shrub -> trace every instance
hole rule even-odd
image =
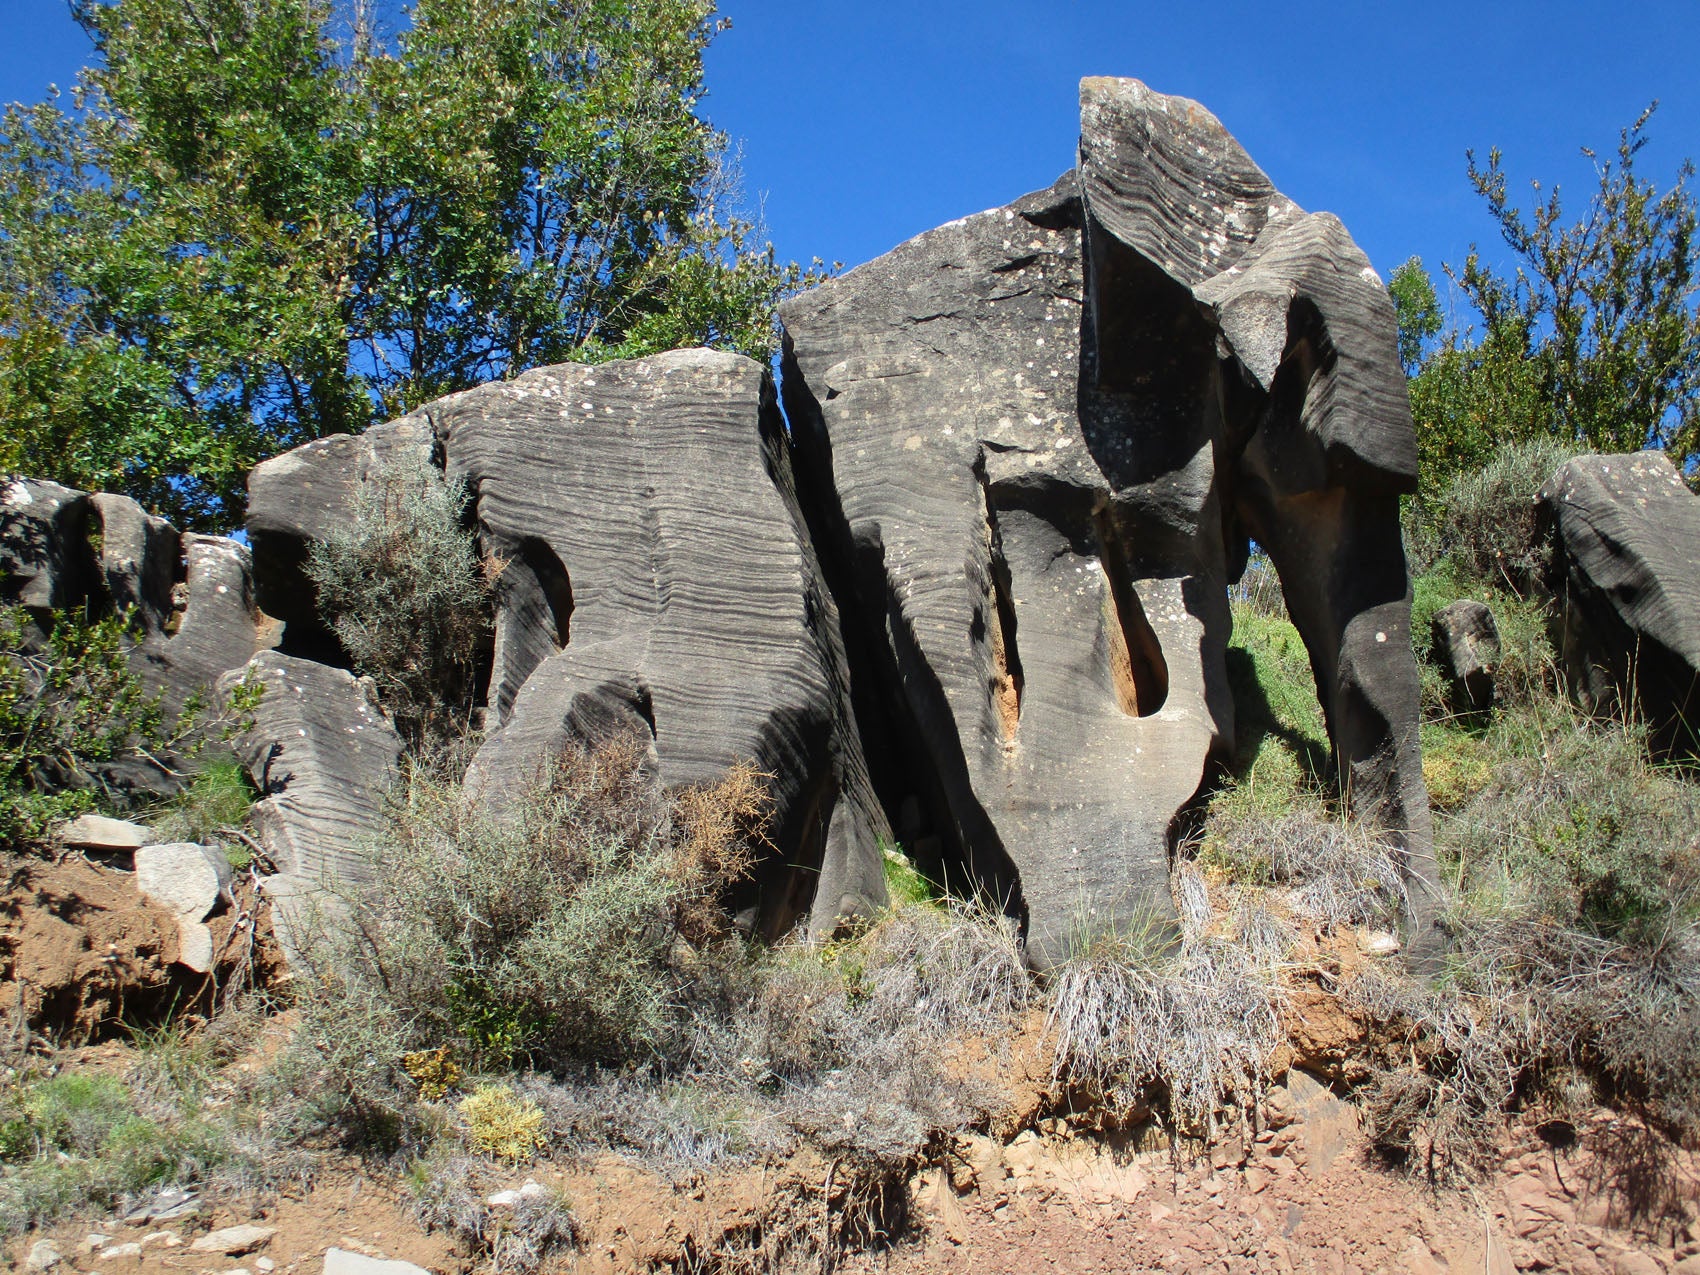
[[[654,792],[643,746],[627,738],[594,750],[573,746],[557,757],[532,791],[501,814],[477,807],[457,786],[415,767],[401,787],[387,833],[372,849],[374,884],[328,911],[302,1028],[312,1065],[359,1123],[394,1137],[412,1102],[420,1055],[443,1048],[474,1072],[524,1062],[555,1068],[656,1058],[680,1028],[683,951],[719,934],[710,918],[727,886],[746,872],[767,811],[764,783],[747,767],[736,767],[718,785],[662,800]]]
[[[471,706],[476,689],[478,652],[491,624],[494,576],[481,567],[473,533],[465,527],[469,495],[463,481],[447,481],[425,457],[390,461],[361,486],[352,520],[312,546],[307,567],[322,612],[357,670],[373,677],[390,712],[417,738],[428,730],[441,730]]]
[[[474,1150],[510,1161],[526,1160],[546,1144],[543,1110],[535,1103],[518,1096],[508,1087],[497,1085],[482,1085],[458,1104],[458,1110],[467,1123],[468,1141]]]
[[[69,612],[55,615],[44,641],[39,637],[35,619],[20,606],[0,606],[0,836],[7,840],[40,840],[51,822],[102,804],[122,805],[127,797],[106,781],[107,764],[138,757],[144,750],[163,748],[170,730],[160,697],[148,694],[126,659],[134,640],[125,617],[88,620]]]
[[[233,756],[219,756],[208,761],[193,773],[184,792],[150,820],[156,836],[163,841],[187,841],[210,844],[222,841],[221,830],[241,827],[246,823],[250,808],[258,794],[246,769]],[[226,852],[235,867],[246,867],[250,856],[246,848],[226,846]]]
[[[1241,946],[1208,938],[1179,944],[1167,941],[1168,928],[1151,918],[1115,932],[1078,936],[1074,953],[1054,972],[1047,1029],[1053,1038],[1054,1076],[1086,1087],[1099,1098],[1111,1120],[1129,1120],[1144,1112],[1159,1085],[1177,1130],[1208,1138],[1214,1129],[1216,1109],[1233,1094],[1248,1098],[1260,1082],[1265,1064],[1279,1040],[1276,985],[1268,968],[1260,969]]]
[[[1457,813],[1437,824],[1437,850],[1474,908],[1498,915],[1541,916],[1603,936],[1644,942],[1673,927],[1680,931],[1700,914],[1700,794],[1693,785],[1648,760],[1642,731],[1621,725],[1591,723],[1554,698],[1538,710],[1504,717],[1488,735],[1488,746],[1501,757],[1493,779]]]
[[[1445,557],[1469,583],[1505,588],[1517,596],[1527,596],[1540,582],[1545,570],[1547,550],[1539,534],[1535,495],[1559,466],[1576,452],[1545,436],[1507,444],[1481,467],[1452,476],[1444,489],[1408,510],[1407,535],[1416,574],[1424,574]]]

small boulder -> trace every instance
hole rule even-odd
[[[147,845],[152,836],[151,830],[144,825],[94,814],[83,814],[61,826],[58,831],[60,840],[69,847],[102,851],[136,851]]]
[[[26,1260],[26,1268],[31,1272],[42,1273],[50,1271],[59,1266],[63,1259],[62,1255],[49,1239],[37,1240],[30,1248]]]
[[[276,1232],[276,1228],[250,1225],[243,1225],[216,1230],[194,1240],[190,1246],[193,1251],[231,1256],[247,1253],[266,1244]]]
[[[146,845],[135,853],[136,882],[140,891],[184,921],[197,922],[204,920],[230,886],[231,872],[228,859],[218,847],[187,843]]]
[[[428,1271],[417,1265],[406,1261],[378,1259],[333,1246],[326,1251],[323,1266],[323,1275],[431,1275]]]
[[[1500,642],[1493,614],[1485,604],[1469,599],[1458,599],[1437,611],[1431,619],[1432,650],[1436,662],[1450,683],[1454,708],[1460,711],[1481,711],[1491,706],[1495,693],[1494,671],[1500,655]]]

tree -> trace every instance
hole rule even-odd
[[[547,362],[629,356],[700,342],[767,356],[775,301],[807,277],[755,242],[755,227],[725,213],[734,192],[725,139],[700,116],[703,50],[720,28],[709,0],[418,0],[402,34],[379,39],[370,9],[334,10],[327,0],[75,0],[98,57],[70,97],[7,110],[0,138],[0,465],[83,486],[127,490],[192,526],[230,524],[240,513],[244,474],[263,455],[322,434],[356,430],[443,394]]]
[[[1469,153],[1468,174],[1519,262],[1512,277],[1502,277],[1473,246],[1462,268],[1447,273],[1482,317],[1481,337],[1451,332],[1422,364],[1410,387],[1425,470],[1435,477],[1480,463],[1504,443],[1545,433],[1563,443],[1612,452],[1662,446],[1681,469],[1690,470],[1700,453],[1700,256],[1691,162],[1683,162],[1672,187],[1661,193],[1633,171],[1656,103],[1621,133],[1614,157],[1603,160],[1586,148],[1598,182],[1582,219],[1566,223],[1558,186],[1542,199],[1526,214],[1510,202],[1500,150],[1491,150],[1485,168]]]
[[[1420,257],[1412,256],[1394,270],[1388,285],[1397,320],[1400,358],[1408,376],[1414,375],[1422,362],[1425,346],[1442,331],[1442,320],[1432,280],[1424,268]]]

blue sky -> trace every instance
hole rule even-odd
[[[1424,3],[1111,3],[1106,0],[926,0],[826,3],[821,0],[721,0],[733,26],[709,51],[707,114],[742,144],[746,197],[760,209],[782,257],[858,263],[925,229],[1046,185],[1073,162],[1077,80],[1087,74],[1134,75],[1159,90],[1194,97],[1216,113],[1283,190],[1306,208],[1338,213],[1383,274],[1414,252],[1430,263],[1461,260],[1472,239],[1503,258],[1493,227],[1464,179],[1464,152],[1499,145],[1519,191],[1531,176],[1562,183],[1578,211],[1593,179],[1579,146],[1610,151],[1620,130],[1654,97],[1663,101],[1638,169],[1665,187],[1683,156],[1700,156],[1700,5],[1693,0],[1600,3],[1428,0]],[[0,100],[38,98],[51,80],[68,85],[88,51],[62,0],[0,0]]]

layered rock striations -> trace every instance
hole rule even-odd
[[[711,782],[742,761],[767,774],[775,806],[771,852],[736,904],[770,937],[801,923],[819,932],[883,903],[882,846],[898,835],[933,878],[1020,918],[1038,964],[1062,959],[1073,940],[1173,917],[1167,882],[1176,831],[1233,744],[1227,591],[1255,542],[1269,552],[1311,658],[1345,792],[1405,853],[1419,950],[1429,928],[1430,840],[1397,498],[1415,486],[1415,449],[1387,293],[1339,222],[1286,200],[1208,111],[1126,79],[1082,82],[1079,165],[1047,190],[936,229],[784,305],[783,410],[767,368],[738,356],[694,349],[613,364],[552,366],[442,399],[362,435],[318,440],[258,466],[250,479],[251,568],[242,546],[178,534],[122,499],[16,482],[6,489],[0,551],[9,597],[39,611],[95,591],[141,616],[148,675],[175,689],[253,663],[263,693],[242,749],[265,794],[257,823],[287,894],[361,876],[402,742],[348,665],[304,569],[314,543],[374,506],[360,494],[402,465],[429,482],[462,482],[496,601],[477,694],[487,730],[467,775],[471,794],[497,815],[541,779],[555,750],[618,729],[643,735],[658,788]]]
[[[1415,486],[1415,449],[1387,293],[1335,218],[1307,214],[1283,197],[1204,108],[1121,79],[1083,81],[1081,165],[1047,191],[934,230],[784,306],[785,392],[804,503],[846,616],[862,720],[882,791],[936,850],[935,872],[958,872],[1030,924],[1030,948],[1041,963],[1063,956],[1075,931],[1106,931],[1170,909],[1166,878],[1176,822],[1233,736],[1223,656],[1230,628],[1225,592],[1254,539],[1269,551],[1310,654],[1345,783],[1354,804],[1402,842],[1418,901],[1432,877],[1428,812],[1418,753],[1417,689],[1397,497]]]
[[[486,701],[489,730],[467,773],[469,793],[497,814],[545,779],[550,757],[572,741],[633,730],[649,741],[658,783],[667,788],[714,782],[741,761],[765,774],[774,805],[771,846],[741,904],[761,931],[775,937],[800,922],[829,930],[845,914],[866,914],[885,901],[880,848],[891,832],[869,784],[852,710],[834,600],[825,588],[792,493],[774,389],[766,369],[741,356],[691,349],[629,362],[549,367],[448,397],[357,439],[313,443],[259,466],[251,483],[250,527],[260,559],[262,596],[290,616],[283,649],[316,659],[337,658],[302,571],[312,542],[356,513],[359,485],[379,477],[400,448],[436,458],[444,480],[465,482],[486,568],[496,577],[496,602]],[[364,870],[353,859],[335,865],[344,876]]]
[[[1694,562],[1700,539],[1700,502],[1662,452],[1580,456],[1561,466],[1538,495],[1553,544],[1551,583],[1559,605],[1559,644],[1572,686],[1592,711],[1638,717],[1647,723],[1656,751],[1691,758],[1700,754],[1700,577]]]

